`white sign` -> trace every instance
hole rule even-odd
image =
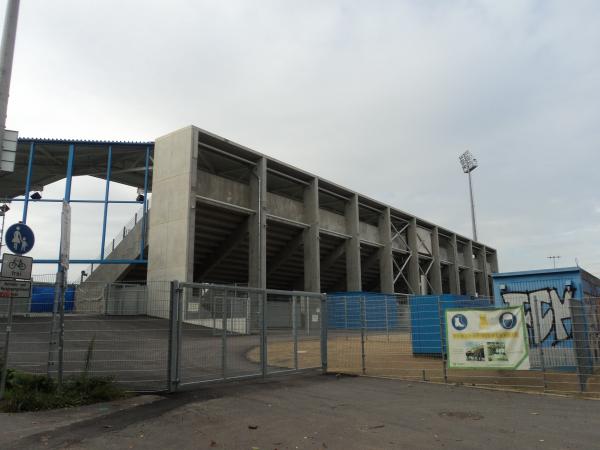
[[[32,265],[33,258],[5,253],[3,254],[2,263],[1,276],[4,277],[16,279],[24,279],[26,280],[31,279]]]
[[[446,334],[448,361],[448,368],[526,370],[530,369],[526,326],[522,307],[509,307],[507,308],[475,309],[452,308],[445,311]]]
[[[4,138],[2,144],[0,148],[0,171],[13,172],[15,164],[17,147],[18,137],[18,131],[6,130],[4,132]]]
[[[32,284],[31,281],[19,281],[8,279],[0,279],[0,297],[9,298],[31,298],[31,288]]]

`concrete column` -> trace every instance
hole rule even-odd
[[[193,281],[194,250],[197,163],[198,149],[198,130],[194,127],[187,127],[156,139],[154,148],[152,190],[152,212],[149,217],[149,233],[148,237],[149,249],[147,278],[149,282],[177,280],[182,282]]]
[[[481,247],[479,259],[482,263],[481,271],[480,276],[480,284],[482,287],[482,292],[479,294],[486,297],[490,297],[489,282],[488,284],[489,272],[487,266],[487,256],[486,258],[487,251],[485,246]]]
[[[491,273],[499,273],[499,268],[497,254],[495,251],[490,255],[490,259]]]
[[[304,190],[304,200],[305,222],[310,226],[303,231],[304,261],[304,290],[311,292],[321,292],[320,283],[320,256],[319,233],[320,224],[319,211],[318,178],[314,178]]]
[[[379,232],[381,241],[384,245],[379,251],[380,286],[381,293],[394,294],[393,267],[392,236],[391,229],[391,215],[390,208],[386,207],[380,216],[379,221]]]
[[[267,272],[266,263],[266,226],[267,178],[267,160],[263,156],[256,164],[252,172],[250,179],[250,193],[251,199],[250,203],[251,207],[255,212],[249,219],[249,268],[248,281],[249,287],[262,288],[266,288],[266,276]]]
[[[345,214],[347,234],[351,236],[346,242],[346,267],[347,291],[362,291],[361,272],[360,241],[359,218],[358,197],[355,193],[347,203]]]
[[[438,227],[434,227],[431,233],[432,252],[433,262],[430,271],[431,277],[431,282],[433,289],[433,294],[437,295],[442,294],[442,281],[441,266],[440,257],[439,236],[439,232]]]
[[[465,265],[467,268],[465,274],[466,286],[466,290],[468,295],[475,295],[476,291],[475,276],[473,268],[473,247],[472,242],[470,239],[465,247]]]
[[[410,261],[408,263],[408,279],[410,286],[413,290],[413,294],[421,294],[420,283],[420,277],[419,260],[418,247],[417,228],[416,217],[409,220],[409,226],[407,230],[407,242],[410,249],[411,255]]]
[[[459,266],[458,257],[458,252],[457,239],[455,234],[451,234],[451,247],[452,259],[453,263],[449,270],[449,278],[450,290],[452,294],[459,295],[461,291],[460,286]]]

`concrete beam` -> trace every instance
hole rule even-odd
[[[450,252],[453,264],[449,268],[449,276],[450,292],[456,295],[460,295],[461,291],[460,282],[459,270],[458,253],[457,239],[456,234],[452,234],[450,242],[451,246]]]
[[[362,291],[361,270],[360,243],[360,230],[358,196],[354,193],[346,204],[345,216],[347,232],[351,237],[346,242],[346,278],[347,284],[346,289],[349,291]]]
[[[245,219],[213,253],[209,258],[206,264],[202,269],[202,271],[196,275],[194,280],[205,281],[205,277],[223,261],[237,246],[241,244],[248,234],[249,224],[248,225],[249,219]]]
[[[465,246],[465,265],[467,268],[465,271],[465,278],[467,295],[475,295],[476,291],[475,276],[473,268],[473,247],[472,242],[470,239]]]
[[[310,292],[321,292],[320,277],[320,243],[319,239],[320,219],[319,208],[318,179],[314,178],[304,190],[304,221],[310,226],[303,231],[304,257],[304,290]]]
[[[383,243],[383,247],[379,251],[380,286],[381,293],[394,294],[393,253],[392,249],[391,216],[390,208],[386,207],[380,216],[379,221],[379,229],[381,242]]]
[[[267,188],[267,159],[263,156],[256,164],[252,171],[250,178],[250,199],[251,207],[256,213],[249,218],[249,272],[248,279],[249,287],[262,288],[266,288],[266,277],[267,273],[266,264],[266,229],[267,225],[266,216]]]
[[[433,259],[432,264],[430,271],[431,284],[433,289],[433,294],[439,295],[443,293],[440,256],[439,233],[438,227],[434,227],[431,234],[432,254]]]
[[[273,273],[292,256],[297,249],[303,244],[304,236],[303,231],[292,238],[282,250],[273,258],[271,263],[267,267],[267,277]]]
[[[407,236],[408,244],[411,255],[411,257],[408,263],[408,281],[413,294],[421,294],[420,281],[420,273],[419,262],[418,243],[417,230],[416,217],[409,220],[409,226],[407,230]]]

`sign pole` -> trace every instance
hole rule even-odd
[[[0,383],[0,400],[4,399],[5,388],[7,379],[8,367],[9,346],[10,342],[10,336],[12,327],[13,305],[14,300],[12,291],[8,291],[10,292],[9,299],[7,317],[7,321],[3,354],[2,369],[2,373]]]

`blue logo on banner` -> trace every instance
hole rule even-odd
[[[8,249],[12,252],[20,255],[28,253],[33,248],[35,241],[34,233],[27,225],[20,223],[9,226],[5,236],[5,242]]]
[[[517,319],[515,315],[509,312],[505,312],[500,316],[499,320],[500,324],[503,328],[508,330],[513,328],[515,327],[517,323]]]
[[[454,327],[457,331],[461,331],[463,330],[467,327],[468,323],[466,316],[462,314],[457,314],[452,317],[451,323],[452,322],[453,329]]]

